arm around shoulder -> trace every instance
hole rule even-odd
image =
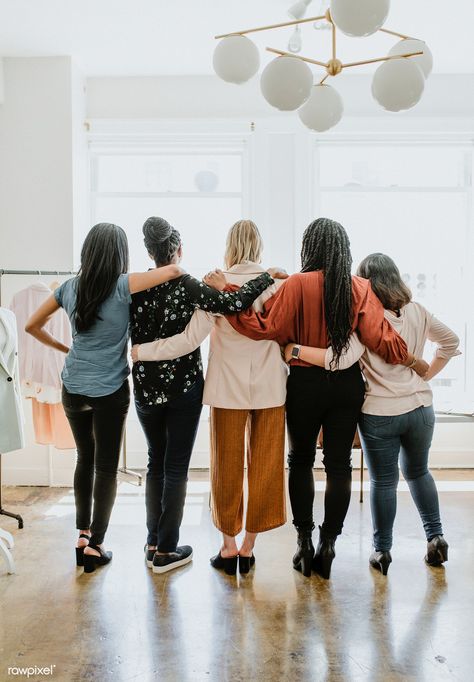
[[[139,360],[144,361],[158,361],[171,360],[182,356],[192,352],[198,348],[211,331],[214,324],[214,317],[210,314],[204,312],[200,310],[196,310],[192,316],[190,321],[183,332],[168,338],[156,340],[156,341],[137,345],[132,348],[132,358],[135,362]]]
[[[129,283],[130,295],[159,285],[182,276],[185,272],[182,268],[175,264],[171,264],[156,268],[155,268],[146,272],[136,273],[130,273],[128,279]]]

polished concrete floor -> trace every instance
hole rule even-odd
[[[256,547],[257,567],[245,578],[228,577],[208,567],[209,556],[218,549],[219,538],[209,518],[207,474],[192,474],[180,541],[194,545],[194,563],[162,576],[153,575],[143,562],[143,490],[122,482],[107,542],[114,553],[113,563],[89,576],[75,568],[73,498],[68,489],[5,488],[4,505],[25,515],[25,529],[17,530],[13,521],[0,516],[0,526],[14,533],[17,575],[7,575],[0,564],[0,681],[12,680],[7,667],[55,666],[52,678],[61,682],[193,681],[370,681],[453,680],[467,682],[474,679],[474,543],[471,535],[474,510],[474,474],[444,473],[440,495],[446,535],[450,543],[450,559],[445,568],[427,568],[422,559],[425,546],[421,527],[408,492],[400,492],[393,561],[387,579],[369,568],[367,560],[370,549],[370,512],[368,502],[360,506],[354,494],[344,533],[337,543],[337,554],[330,582],[314,576],[308,580],[290,568],[295,539],[291,524],[261,536]],[[315,503],[316,519],[321,520],[322,492],[318,491]]]

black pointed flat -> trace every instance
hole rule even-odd
[[[223,569],[227,575],[235,575],[237,570],[238,555],[226,558],[222,557],[220,551],[218,554],[210,559],[210,563],[214,568],[219,569]]]
[[[245,574],[249,573],[250,569],[255,565],[255,557],[252,553],[251,557],[239,555],[238,560],[239,566],[239,570],[240,574]]]

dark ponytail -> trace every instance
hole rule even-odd
[[[181,245],[180,233],[164,219],[159,217],[151,217],[146,220],[143,226],[144,241],[145,247],[157,266],[161,266],[169,264]]]
[[[352,286],[351,269],[352,259],[349,238],[341,224],[326,218],[319,218],[311,223],[304,232],[301,252],[302,272],[321,270],[324,274],[324,309],[329,342],[333,349],[336,368],[343,350],[347,347],[352,328],[353,317],[352,306]]]
[[[112,293],[117,283],[118,277],[128,271],[129,263],[129,254],[127,237],[123,229],[115,224],[101,223],[94,226],[89,232],[84,241],[81,253],[81,266],[77,278],[77,290],[74,323],[77,332],[84,332],[91,328],[99,317],[98,312],[100,306]]]

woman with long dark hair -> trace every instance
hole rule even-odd
[[[332,373],[320,367],[310,366],[299,358],[299,346],[295,346],[290,363],[286,405],[289,442],[289,489],[294,523],[298,532],[298,546],[293,561],[294,567],[308,577],[312,568],[322,576],[328,579],[335,554],[335,540],[342,530],[351,495],[351,448],[364,396],[364,383],[358,365]],[[333,367],[337,368],[341,355],[348,345],[351,333],[356,330],[364,344],[391,364],[404,364],[424,371],[425,365],[408,351],[405,343],[385,320],[383,307],[373,292],[368,281],[359,277],[351,277],[352,260],[348,236],[341,224],[321,217],[310,224],[303,235],[301,255],[302,271],[291,276],[274,296],[267,302],[263,313],[248,311],[236,317],[226,318],[236,330],[254,339],[274,339],[282,346],[296,340],[298,344],[325,347],[331,344],[334,351]],[[313,470],[317,438],[322,427],[324,434],[324,465],[326,473],[325,512],[316,553],[312,542],[314,486]]]
[[[439,565],[448,560],[448,545],[443,535],[436,484],[428,468],[428,461],[435,420],[432,392],[427,382],[442,370],[453,356],[458,355],[459,339],[456,334],[418,303],[413,302],[410,291],[403,281],[396,265],[390,257],[381,253],[375,253],[366,257],[358,267],[358,275],[367,279],[384,307],[386,318],[406,342],[409,349],[418,356],[422,356],[427,339],[437,344],[437,350],[425,375],[421,377],[404,366],[390,366],[355,338],[351,339],[350,346],[341,361],[341,366],[348,367],[360,358],[367,384],[367,391],[360,418],[359,425],[371,481],[370,499],[374,532],[373,538],[374,550],[369,560],[372,566],[386,575],[392,559],[391,554],[399,475],[399,463],[423,524],[427,542],[425,561],[430,565]],[[300,356],[306,361],[328,367],[332,357],[332,349],[301,348]],[[288,356],[292,350],[291,345],[287,350]]]
[[[76,524],[79,534],[76,550],[77,565],[84,565],[85,572],[92,572],[96,567],[110,562],[113,553],[104,551],[103,544],[116,494],[116,477],[123,429],[129,406],[129,396],[127,348],[129,333],[129,306],[132,294],[178,277],[184,272],[175,263],[144,273],[128,274],[129,254],[126,234],[122,228],[112,224],[102,223],[91,228],[84,242],[81,254],[81,266],[78,275],[62,284],[32,316],[25,329],[41,342],[67,354],[63,372],[63,405],[73,433],[77,449],[77,460],[74,478],[74,488],[76,508]],[[59,307],[63,307],[70,318],[73,334],[72,347],[68,348],[51,336],[43,327]]]
[[[135,362],[133,372],[137,413],[148,443],[148,466],[146,486],[147,536],[145,551],[147,565],[156,573],[163,573],[191,562],[193,549],[188,545],[178,545],[180,528],[186,493],[188,468],[201,413],[204,383],[199,343],[169,361],[153,361],[153,354],[147,353],[149,343],[184,331],[196,308],[209,313],[235,313],[248,307],[273,281],[272,276],[286,278],[286,274],[274,269],[262,271],[243,281],[240,290],[232,292],[223,291],[227,281],[222,272],[217,271],[205,278],[215,289],[186,274],[171,284],[164,284],[132,297],[132,342],[138,345],[133,352]],[[143,230],[145,247],[157,266],[179,261],[182,254],[180,233],[163,218],[151,217],[144,223]],[[239,371],[238,353],[234,360],[235,371]],[[250,551],[245,563],[250,564]],[[232,561],[237,562],[236,551]],[[219,384],[222,391],[222,376]]]

